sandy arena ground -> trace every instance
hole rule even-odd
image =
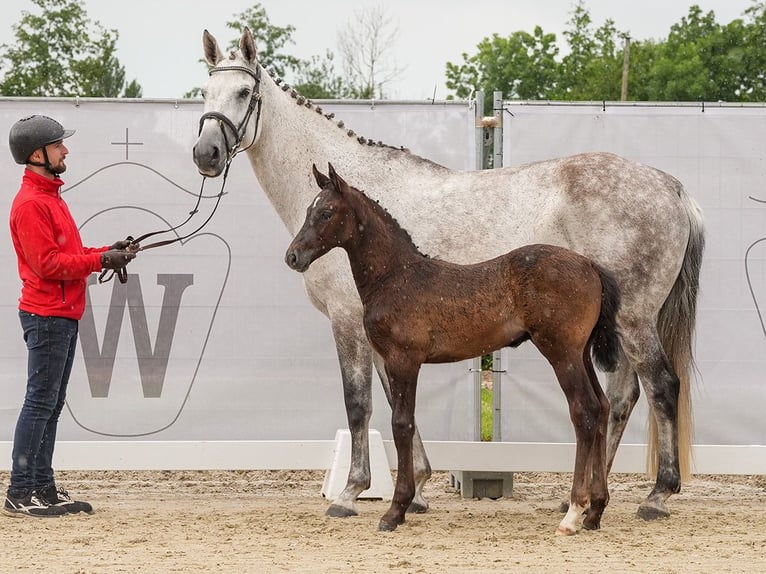
[[[610,479],[611,502],[603,517],[601,530],[564,538],[552,534],[561,517],[557,510],[560,500],[566,497],[571,474],[517,473],[514,477],[514,496],[509,499],[463,499],[450,485],[447,473],[436,474],[426,488],[431,507],[427,514],[413,515],[393,533],[377,532],[378,520],[389,504],[382,501],[360,501],[360,516],[346,519],[325,518],[326,501],[321,495],[323,473],[313,471],[221,472],[60,472],[58,482],[78,498],[93,502],[95,514],[49,519],[23,519],[0,516],[0,573],[25,572],[63,574],[138,573],[359,573],[575,573],[685,573],[766,572],[766,476],[733,477],[698,476],[670,501],[672,518],[647,524],[634,516],[638,504],[649,491],[652,484],[640,475],[613,475]],[[8,472],[0,474],[0,483],[6,488]]]

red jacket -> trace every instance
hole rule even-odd
[[[58,178],[51,180],[28,169],[24,173],[21,186],[12,204],[10,215],[10,230],[18,261],[18,270],[22,285],[19,309],[43,316],[55,316],[81,320],[85,306],[86,280],[90,273],[101,271],[100,254],[109,247],[92,248],[84,247],[77,226],[60,194],[63,181]]]

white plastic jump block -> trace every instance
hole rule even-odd
[[[371,486],[359,495],[358,499],[376,499],[391,500],[393,492],[393,482],[390,469],[381,434],[375,430],[369,430],[370,467],[371,475]],[[333,500],[338,497],[345,487],[350,467],[351,449],[351,438],[350,431],[346,429],[338,429],[336,433],[332,464],[326,472],[321,494],[328,499]]]

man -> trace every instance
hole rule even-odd
[[[12,126],[9,136],[9,146],[15,162],[26,166],[20,188],[12,204],[10,215],[10,230],[18,262],[18,270],[22,285],[19,301],[19,316],[28,352],[28,376],[25,396],[15,430],[12,454],[12,469],[3,511],[11,516],[52,517],[78,512],[92,513],[92,504],[73,500],[64,489],[56,487],[52,462],[59,416],[65,403],[66,391],[75,353],[79,321],[84,313],[86,281],[89,274],[104,269],[122,270],[135,256],[136,247],[126,240],[117,242],[110,247],[84,248],[77,226],[60,194],[63,183],[59,176],[66,170],[65,160],[69,151],[63,141],[74,133],[49,117],[34,115],[20,120]]]

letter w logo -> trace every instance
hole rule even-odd
[[[92,398],[108,397],[126,303],[128,307],[144,397],[153,398],[161,396],[171,348],[183,293],[187,287],[193,284],[193,274],[157,274],[157,284],[165,287],[154,350],[151,345],[143,296],[139,276],[131,274],[127,283],[114,282],[105,328],[102,347],[99,348],[94,316],[88,291],[84,316],[80,322],[79,332]],[[88,286],[95,284],[95,278],[92,274],[88,279]]]

